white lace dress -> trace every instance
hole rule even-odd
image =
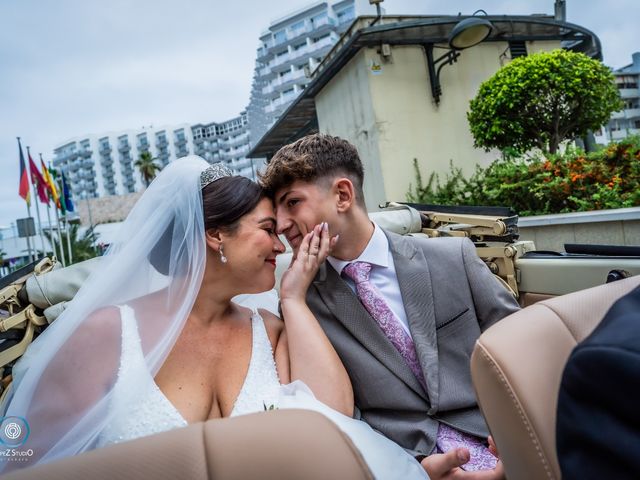
[[[262,317],[255,309],[252,316],[252,353],[246,378],[232,410],[231,416],[259,412],[273,408],[293,408],[314,410],[325,415],[347,434],[358,448],[376,478],[393,479],[422,479],[427,477],[421,466],[399,446],[374,431],[365,423],[343,415],[318,401],[304,383],[296,381],[288,385],[280,385],[271,346]],[[101,433],[97,447],[113,444],[173,429],[188,426],[186,421],[158,387],[148,370],[144,359],[136,320],[131,309],[123,305],[120,309],[122,321],[122,350],[121,363],[110,406],[115,414],[113,420]]]

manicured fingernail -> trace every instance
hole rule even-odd
[[[323,230],[326,232],[328,232],[328,224],[327,222],[323,222]]]
[[[337,234],[334,238],[334,241],[337,243],[339,239],[339,236],[341,235]]]

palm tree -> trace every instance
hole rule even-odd
[[[146,186],[148,186],[155,177],[157,173],[162,168],[157,164],[155,162],[156,158],[153,157],[149,151],[144,151],[140,153],[138,160],[134,164],[138,169]]]
[[[96,257],[99,254],[95,246],[98,236],[93,227],[87,229],[83,234],[81,238],[78,237],[79,224],[75,223],[68,224],[69,232],[69,242],[71,245],[72,259],[72,263],[76,263]],[[43,232],[49,242],[53,247],[54,253],[58,259],[61,258],[59,250],[57,232],[50,230],[44,230]],[[66,233],[63,233],[63,247],[65,258],[68,258],[67,252],[68,252]]]

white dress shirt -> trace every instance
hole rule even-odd
[[[372,265],[370,276],[370,281],[378,290],[406,332],[411,336],[407,318],[397,278],[394,264],[387,237],[378,225],[374,223],[374,232],[362,254],[354,260],[346,261],[329,256],[327,260],[336,271],[345,280],[352,290],[356,292],[355,282],[346,275],[341,275],[343,270],[348,264],[359,261],[368,263]]]

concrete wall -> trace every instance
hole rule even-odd
[[[365,201],[369,210],[373,210],[382,201],[387,197],[380,162],[380,127],[376,123],[370,89],[368,69],[366,65],[367,59],[364,50],[361,50],[331,81],[315,98],[320,131],[347,139],[356,146],[363,162],[365,173]]]
[[[417,159],[425,182],[433,171],[443,178],[448,172],[451,161],[468,175],[472,173],[476,164],[485,166],[500,155],[497,151],[487,152],[474,148],[466,117],[470,100],[475,96],[480,85],[508,61],[508,43],[488,42],[460,52],[459,62],[443,67],[440,77],[442,92],[439,106],[433,104],[424,50],[417,46],[393,46],[391,61],[384,61],[374,48],[363,49],[334,77],[315,98],[320,132],[342,136],[356,145],[366,166],[365,193],[370,211],[378,204],[388,200],[405,201],[410,184],[415,184],[413,158]],[[528,53],[560,47],[558,42],[528,42]],[[435,48],[435,58],[446,51]],[[370,179],[377,174],[382,178]]]
[[[565,243],[619,245],[640,246],[640,207],[590,212],[584,212],[519,218],[520,240],[530,240],[534,242],[537,250],[547,250],[563,252]]]
[[[106,223],[119,222],[123,221],[127,216],[144,191],[142,190],[131,194],[101,197],[82,200],[76,200],[76,210],[80,218],[80,222],[82,226],[86,227],[90,226],[89,211],[90,208],[91,224],[96,225]]]

